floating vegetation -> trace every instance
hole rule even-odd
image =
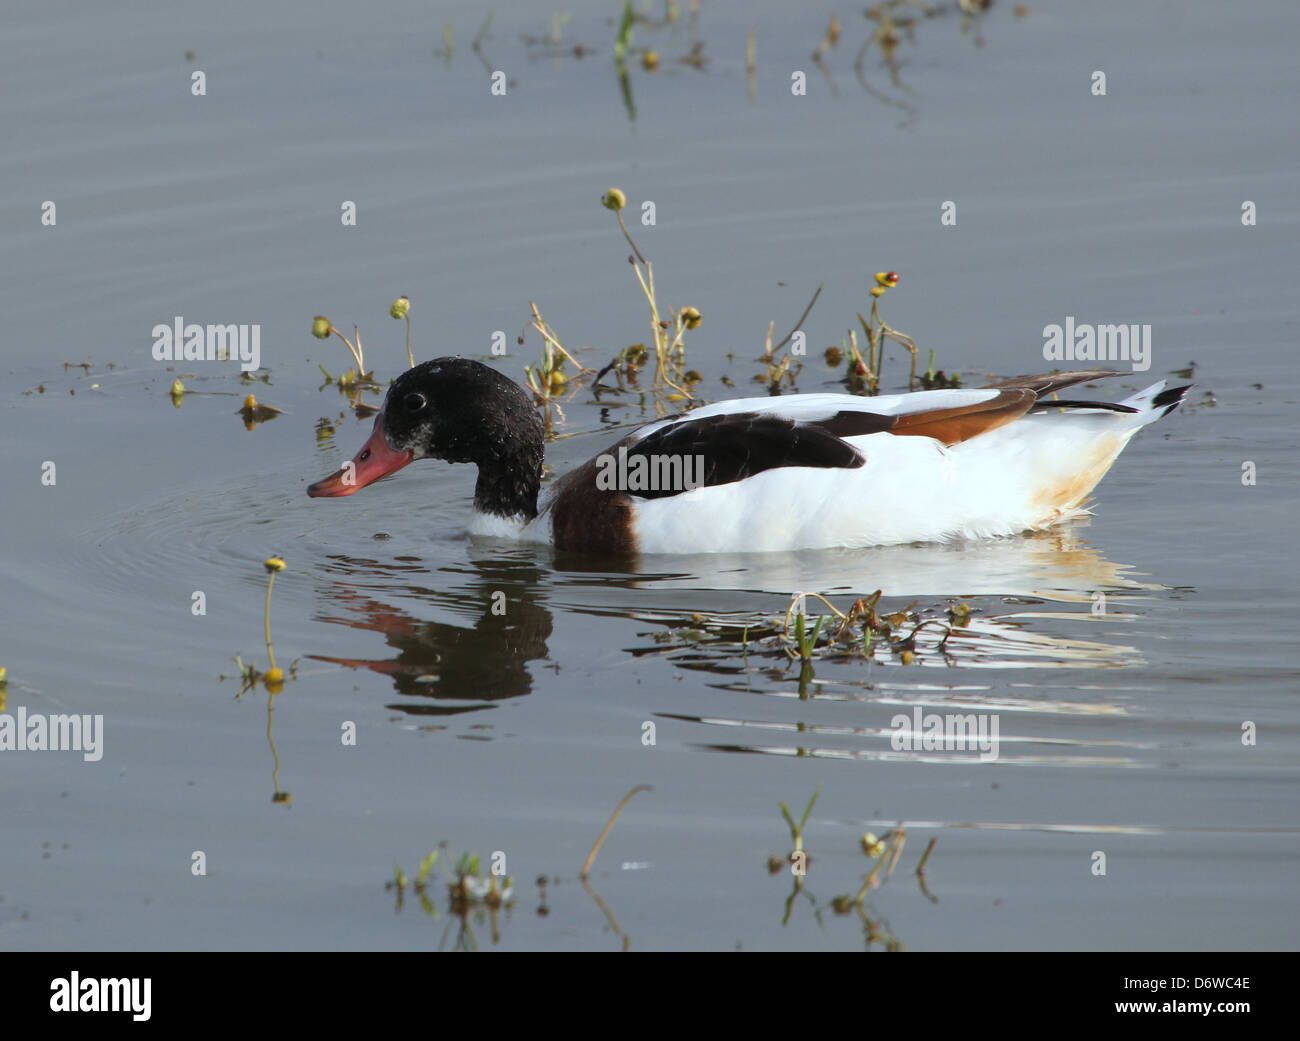
[[[364,367],[364,354],[359,335],[359,328],[354,325],[355,344],[333,326],[332,322],[326,316],[317,316],[313,319],[312,334],[319,339],[326,339],[332,334],[337,335],[347,347],[355,363],[355,367],[351,374],[354,381],[359,375],[363,378],[373,377],[373,373],[366,374]]]
[[[580,43],[569,46],[562,39],[563,29],[572,19],[572,15],[565,13],[556,13],[551,16],[550,30],[543,35],[523,34],[522,39],[529,52],[529,58],[550,57],[557,60],[570,55],[576,58],[583,58],[588,52],[587,48]]]
[[[708,40],[701,26],[701,4],[694,0],[682,7],[678,0],[667,0],[661,5],[623,0],[607,23],[611,35],[597,41],[567,40],[564,34],[573,17],[566,13],[551,14],[548,29],[518,34],[529,61],[548,60],[560,71],[566,58],[581,60],[610,48],[616,85],[630,125],[635,127],[637,116],[633,85],[633,72],[655,77],[683,67],[705,74],[709,69]],[[904,113],[903,126],[914,120],[918,111],[910,89],[902,77],[904,45],[917,46],[920,25],[957,17],[962,36],[970,35],[977,47],[984,44],[983,22],[993,0],[960,0],[944,3],[927,3],[922,0],[880,0],[842,23],[837,15],[831,15],[810,58],[824,79],[832,98],[841,94],[830,59],[843,45],[852,58],[853,77],[869,97]],[[750,30],[744,40],[746,93],[751,103],[757,102],[758,61],[756,33]],[[504,67],[504,62],[490,63],[481,49],[496,14],[490,11],[470,46],[487,74]],[[455,52],[453,25],[443,26],[441,45],[432,52],[450,72]],[[889,82],[883,85],[876,70],[869,67],[875,55]],[[1017,19],[1029,14],[1027,6],[1013,8]],[[738,43],[727,39],[726,48],[731,51]]]
[[[259,403],[253,394],[248,394],[239,410],[235,413],[243,418],[246,430],[252,431],[259,423],[269,421],[279,415],[284,414],[282,410],[275,407]],[[173,401],[179,407],[177,396],[173,386]]]
[[[318,363],[326,381],[321,388],[337,383],[340,392],[349,398],[349,404],[354,410],[362,405],[361,394],[366,390],[377,390],[381,389],[374,377],[374,371],[367,372],[364,367],[364,354],[358,327],[354,325],[355,344],[333,326],[329,319],[323,316],[317,316],[313,319],[312,334],[320,339],[327,339],[332,334],[337,335],[347,347],[354,361],[354,368],[342,373],[336,377]]]
[[[857,599],[846,612],[840,610],[824,597],[815,593],[795,593],[786,613],[780,634],[780,648],[792,660],[810,663],[817,648],[824,618],[820,617],[811,633],[807,633],[804,609],[807,597],[812,596],[827,606],[840,624],[833,634],[827,630],[822,648],[839,656],[854,655],[873,656],[873,645],[883,647],[898,654],[901,664],[911,664],[912,658],[903,656],[915,650],[917,632],[926,625],[939,624],[936,619],[922,620],[915,612],[917,600],[901,610],[882,616],[876,611],[883,591],[877,590],[868,597]],[[917,623],[908,635],[902,636],[903,627]],[[968,619],[970,609],[963,604]],[[862,634],[860,638],[856,630],[860,627]]]
[[[239,668],[238,676],[242,685],[237,697],[255,688],[261,682],[272,695],[280,692],[283,688],[287,673],[276,665],[270,631],[269,615],[274,576],[286,567],[284,560],[277,555],[264,560],[264,567],[268,574],[268,582],[264,610],[264,634],[269,664],[266,672],[259,671],[254,663],[245,664],[241,656],[236,655],[234,659]],[[296,660],[289,666],[288,677],[296,679]],[[218,678],[223,681],[229,677],[222,675]]]
[[[705,317],[697,306],[665,307],[658,299],[654,268],[632,237],[622,214],[628,202],[623,190],[611,186],[600,199],[603,206],[613,212],[631,253],[627,258],[649,308],[651,342],[627,345],[600,371],[583,365],[564,345],[535,302],[530,301],[531,318],[516,341],[522,345],[529,327],[543,338],[540,361],[524,366],[524,377],[537,405],[544,410],[547,433],[553,433],[553,419],[566,420],[560,403],[571,400],[589,379],[598,401],[602,392],[622,393],[638,389],[640,370],[652,363],[655,371],[651,389],[659,415],[697,402],[695,387],[703,380],[699,371],[686,368],[686,334],[700,329]],[[908,389],[960,386],[960,374],[949,376],[934,367],[935,354],[931,349],[925,373],[917,375],[919,348],[910,336],[888,325],[879,313],[880,298],[900,281],[896,271],[877,272],[868,317],[858,312],[865,348],[859,346],[857,330],[850,328],[840,346],[827,348],[824,359],[833,369],[845,365],[844,384],[852,393],[878,395],[886,340],[899,344],[911,354]],[[774,344],[775,321],[769,321],[760,362],[766,371],[754,377],[774,395],[793,389],[802,366],[805,336],[801,328],[821,296],[820,284],[790,331]],[[321,388],[336,383],[359,419],[376,413],[377,408],[362,401],[362,390],[381,390],[372,371],[365,371],[359,329],[354,325],[354,340],[346,337],[323,315],[313,319],[313,335],[324,340],[337,335],[348,348],[356,367],[336,377],[319,364],[325,381]],[[408,364],[414,365],[409,297],[401,296],[391,304],[390,317],[406,321]],[[280,411],[251,414],[246,401],[245,418],[250,425]],[[617,386],[602,385],[602,379],[613,373]]]
[[[1006,642],[1010,650],[1037,657],[1055,652],[1068,662],[1096,657],[1099,664],[1115,664],[1118,652],[1130,650],[1074,641],[1050,640],[1024,633],[1012,621],[989,620],[967,634],[976,610],[962,600],[948,600],[945,606],[918,607],[917,599],[896,610],[888,611],[881,605],[881,589],[841,609],[817,592],[793,593],[784,615],[773,618],[749,615],[694,615],[656,619],[666,627],[650,635],[653,646],[627,648],[635,656],[691,651],[680,663],[694,669],[713,669],[726,675],[739,671],[781,681],[793,665],[798,665],[797,690],[800,700],[812,696],[817,663],[901,666],[978,664],[996,647],[995,640]],[[809,600],[820,601],[830,613],[815,615],[808,611]],[[949,642],[955,632],[963,632],[963,648],[953,648]]]
[[[849,328],[846,340],[841,341],[841,350],[833,356],[828,353],[828,362],[847,359],[847,371],[843,382],[852,393],[878,395],[886,340],[892,340],[906,349],[912,357],[908,383],[909,391],[915,389],[917,382],[918,347],[912,338],[885,323],[879,312],[880,299],[890,289],[898,284],[900,277],[896,271],[876,272],[875,283],[868,291],[872,301],[869,318],[858,312],[857,317],[863,332],[867,352],[865,358],[859,348],[856,330]],[[933,386],[941,385],[935,381],[932,351],[927,376]],[[942,382],[942,386],[957,386],[961,378],[957,376],[950,381]]]
[[[776,874],[787,864],[791,865],[795,874],[800,877],[807,872],[808,856],[804,848],[803,830],[820,793],[820,784],[812,794],[797,825],[785,802],[781,801],[779,805],[782,815],[790,830],[792,843],[792,851],[784,857],[776,856],[769,857],[768,868],[770,873]]]
[[[693,396],[690,386],[701,379],[699,374],[685,368],[685,333],[699,328],[703,321],[703,314],[694,306],[664,309],[658,301],[652,264],[644,257],[629,233],[622,214],[627,201],[624,191],[611,187],[601,198],[602,205],[614,212],[623,235],[633,253],[627,257],[649,306],[652,337],[650,346],[640,342],[625,348],[607,365],[599,371],[582,366],[562,344],[552,328],[541,316],[536,304],[531,302],[532,318],[529,325],[543,336],[543,355],[539,366],[525,366],[525,377],[537,403],[547,410],[548,421],[552,405],[565,396],[571,397],[583,384],[564,372],[564,363],[572,363],[579,377],[595,376],[593,389],[614,390],[600,387],[600,380],[611,372],[616,374],[619,392],[636,385],[637,372],[653,357],[655,365],[653,390],[657,400],[679,403],[691,400]]]
[[[819,785],[811,797],[798,824],[795,823],[792,815],[784,801],[779,802],[779,807],[790,831],[793,845],[791,853],[786,857],[771,856],[768,861],[768,869],[771,874],[777,874],[788,864],[794,880],[791,892],[786,901],[782,925],[788,925],[795,901],[803,890],[804,880],[808,870],[809,856],[804,847],[803,831],[820,792]]]
[[[276,667],[270,633],[269,616],[272,590],[275,575],[287,566],[280,556],[273,556],[264,561],[264,566],[268,573],[268,582],[264,612],[264,632],[268,657],[270,666],[265,678],[268,685],[278,683],[282,685],[284,676],[283,671]]]
[[[901,856],[906,838],[906,829],[900,826],[879,838],[869,831],[860,838],[860,849],[874,864],[864,877],[856,894],[841,894],[831,899],[830,906],[836,915],[846,915],[856,910],[862,922],[868,948],[877,943],[892,951],[904,950],[904,946],[888,927],[868,913],[866,900],[869,893],[883,885],[892,874]],[[793,887],[785,902],[782,923],[788,925],[797,899],[802,893],[809,902],[818,923],[822,922],[820,906],[815,896],[804,890],[810,861],[804,842],[804,833],[808,819],[820,793],[819,785],[809,800],[797,824],[785,801],[779,803],[781,814],[791,834],[793,849],[788,856],[770,856],[766,865],[770,874],[778,876],[787,865],[793,877]],[[937,840],[932,838],[916,870],[919,885],[924,895],[932,902],[938,902],[926,886],[924,869]]]
[[[557,401],[577,393],[582,384],[579,378],[571,380],[564,370],[565,361],[571,363],[577,371],[577,377],[593,374],[594,370],[584,367],[563,347],[554,331],[542,317],[535,303],[530,301],[532,317],[529,325],[540,333],[543,339],[543,350],[541,362],[536,366],[525,366],[525,377],[537,403],[545,409],[547,429],[550,430],[553,408],[563,422],[564,414]],[[519,342],[523,342],[524,337],[520,335]]]
[[[490,915],[493,942],[500,941],[497,914],[500,909],[513,910],[514,880],[497,867],[504,864],[504,854],[493,853],[493,870],[485,876],[480,872],[480,857],[465,852],[453,863],[446,881],[448,913],[461,924],[454,948],[461,951],[478,949],[470,918],[480,921]],[[408,888],[416,896],[424,913],[436,919],[440,916],[430,892],[434,869],[440,860],[447,862],[448,843],[442,842],[421,861],[415,878],[411,880],[400,865],[394,865],[394,878],[385,884],[386,889],[395,892],[398,912],[402,909]],[[625,951],[629,946],[629,938],[621,929],[609,908],[589,884],[588,876],[600,850],[622,812],[633,797],[640,792],[652,790],[649,785],[638,785],[627,792],[614,810],[595,842],[579,874],[580,881],[607,919]],[[550,913],[546,905],[546,877],[541,875],[538,880],[541,896],[540,917]],[[439,948],[446,944],[447,935],[445,931]]]
[[[612,187],[602,198],[602,205],[614,212],[621,230],[633,253],[628,258],[649,305],[653,348],[656,363],[655,387],[666,386],[685,399],[691,399],[691,393],[677,381],[682,380],[686,346],[683,338],[686,331],[698,329],[703,319],[700,311],[692,305],[669,311],[665,318],[656,294],[653,266],[643,255],[629,233],[622,212],[626,204],[624,192]]]
[[[238,677],[241,681],[241,689],[236,695],[236,700],[241,699],[244,693],[256,689],[259,683],[263,684],[268,694],[266,736],[273,758],[272,781],[272,803],[287,805],[293,801],[291,793],[282,789],[278,779],[280,760],[273,733],[275,695],[283,691],[287,672],[276,665],[270,633],[269,618],[270,602],[275,574],[285,568],[285,562],[278,556],[272,556],[263,562],[268,575],[268,582],[264,612],[264,633],[269,663],[269,667],[264,673],[259,671],[254,663],[245,664],[240,656],[236,655],[234,659],[239,669]],[[288,676],[296,680],[296,659],[289,667]],[[228,677],[221,675],[219,679],[223,681]]]
[[[336,376],[318,362],[318,366],[325,380],[319,390],[334,384],[349,400],[349,406],[360,419],[376,414],[378,408],[365,402],[362,395],[366,391],[381,391],[382,387],[375,378],[374,370],[365,370],[364,353],[358,327],[354,324],[354,338],[350,339],[337,329],[327,317],[318,315],[313,319],[312,334],[319,339],[328,339],[331,334],[338,336],[347,347],[354,363],[354,367]],[[404,295],[393,301],[389,309],[390,316],[396,320],[406,320],[406,349],[408,357],[408,367],[415,367],[412,345],[411,303],[410,298]]]
[[[781,381],[786,379],[793,390],[794,382],[802,367],[802,362],[791,363],[794,357],[793,349],[789,351],[779,357],[776,353],[792,342],[795,336],[801,332],[801,328],[820,296],[823,286],[819,285],[794,327],[780,342],[773,346],[772,339],[775,326],[774,321],[769,321],[765,342],[764,354],[757,360],[766,366],[766,373],[755,376],[755,380],[766,383],[770,394],[777,395],[781,393]]]
[[[393,879],[385,883],[385,888],[395,893],[397,910],[401,912],[408,888],[415,895],[423,912],[436,920],[440,915],[431,893],[434,868],[440,861],[448,866],[448,873],[444,881],[447,894],[446,912],[460,924],[454,947],[458,950],[476,950],[478,946],[470,920],[479,922],[490,915],[493,942],[500,941],[498,911],[513,909],[514,880],[494,870],[482,875],[480,856],[465,852],[453,861],[448,855],[449,845],[443,842],[422,859],[414,879],[409,879],[404,869],[395,863]],[[446,944],[450,923],[440,942],[440,949]]]

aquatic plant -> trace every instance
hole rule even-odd
[[[820,793],[820,784],[813,792],[797,825],[786,803],[782,801],[778,804],[782,815],[791,833],[793,848],[786,860],[793,862],[803,854],[806,864],[806,857],[803,832],[808,819]]]
[[[347,347],[355,363],[354,369],[338,378],[340,385],[350,384],[359,380],[371,380],[374,372],[366,373],[364,366],[364,355],[359,334],[359,328],[354,325],[355,344],[336,328],[327,317],[318,315],[313,319],[312,334],[322,340],[327,339],[332,334],[338,336]],[[327,377],[333,379],[327,372]]]
[[[248,394],[240,408],[235,413],[243,418],[247,430],[252,431],[258,423],[264,422],[272,419],[276,416],[283,414],[283,410],[275,407],[259,403],[254,395]]]
[[[542,360],[537,366],[525,365],[525,379],[534,396],[536,403],[544,408],[549,429],[552,407],[563,420],[563,412],[557,402],[567,395],[571,397],[582,386],[579,380],[572,380],[564,370],[565,361],[572,363],[579,377],[591,374],[595,371],[582,365],[563,347],[553,329],[542,317],[536,303],[529,301],[532,317],[529,326],[537,330],[543,337]],[[519,342],[524,342],[521,335]]]
[[[239,669],[238,676],[241,681],[241,689],[235,697],[239,697],[262,682],[271,695],[282,691],[287,673],[276,665],[271,638],[269,617],[271,597],[275,574],[285,569],[286,565],[283,559],[277,555],[269,558],[262,563],[268,574],[268,582],[264,608],[264,633],[269,663],[266,673],[259,671],[253,662],[245,664],[239,654],[233,658]],[[287,671],[290,678],[296,678],[296,658]],[[227,678],[224,674],[218,677],[222,681]]]
[[[565,362],[572,363],[579,377],[595,376],[592,386],[599,394],[601,378],[612,372],[616,373],[621,391],[625,380],[635,385],[637,372],[653,355],[655,364],[654,393],[670,402],[693,400],[691,387],[701,379],[700,373],[685,369],[685,333],[700,328],[704,316],[696,306],[663,309],[658,300],[653,268],[630,235],[622,214],[627,202],[625,192],[615,187],[608,190],[601,198],[602,205],[615,214],[621,231],[632,251],[628,259],[649,306],[651,345],[637,343],[625,348],[607,365],[599,371],[583,366],[562,344],[554,330],[543,318],[535,302],[530,302],[532,317],[528,326],[538,331],[544,340],[541,363],[524,366],[525,379],[538,405],[546,409],[548,422],[552,408],[560,399],[573,396],[583,384],[564,371]],[[562,419],[564,413],[556,407]]]
[[[654,790],[648,785],[637,785],[626,794],[616,807],[593,846],[580,872],[580,878],[586,880],[599,851],[619,816],[630,800],[639,792]]]
[[[267,672],[265,677],[268,687],[276,683],[283,684],[284,672],[276,666],[270,632],[269,616],[271,597],[275,575],[286,567],[284,560],[278,556],[273,556],[264,561],[264,566],[268,573],[268,582],[264,612],[264,633],[270,667]]]
[[[663,317],[663,311],[657,299],[653,267],[639,249],[628,231],[622,212],[626,204],[625,194],[619,188],[611,188],[602,197],[602,204],[616,215],[619,227],[632,251],[628,259],[649,305],[653,348],[656,363],[655,386],[666,385],[684,399],[692,399],[692,393],[673,378],[682,379],[685,351],[684,335],[686,331],[698,329],[702,322],[701,312],[691,305],[676,309],[668,308],[668,318]]]
[[[406,319],[406,344],[409,366],[413,368],[415,364],[412,351],[411,338],[410,299],[404,295],[394,301],[390,309],[390,315],[394,320]]]
[[[423,912],[435,920],[441,917],[431,895],[434,868],[440,860],[449,867],[445,881],[447,896],[447,911],[453,920],[444,931],[439,947],[443,947],[453,924],[459,923],[455,944],[456,950],[475,950],[478,944],[470,921],[481,922],[490,917],[493,942],[500,941],[498,914],[503,908],[508,911],[513,907],[514,879],[507,875],[503,877],[494,871],[483,877],[480,873],[481,860],[478,855],[465,852],[452,861],[449,855],[450,846],[445,840],[421,860],[416,876],[413,881],[399,864],[394,863],[393,878],[385,883],[385,888],[395,892],[396,908],[401,911],[408,888],[414,893]]]

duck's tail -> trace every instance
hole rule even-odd
[[[1192,385],[1168,388],[1162,380],[1117,403],[1042,399],[1033,409],[1035,453],[1027,458],[1027,511],[1035,519],[1031,526],[1040,527],[1086,512],[1085,503],[1092,491],[1139,429],[1164,417],[1181,404]]]
[[[1124,400],[1121,404],[1135,409],[1139,418],[1136,425],[1144,426],[1166,416],[1182,403],[1186,395],[1192,388],[1192,384],[1166,389],[1166,382],[1162,380]]]
[[[1110,412],[1134,417],[1125,426],[1135,429],[1153,422],[1167,415],[1180,404],[1193,385],[1166,389],[1166,382],[1162,380],[1118,403],[1083,400],[1064,400],[1042,397],[1031,407],[1030,412],[1051,412],[1061,410],[1068,410],[1075,413],[1098,412]]]

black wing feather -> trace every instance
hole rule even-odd
[[[755,413],[739,413],[682,421],[654,432],[627,448],[629,461],[633,456],[700,456],[703,460],[703,485],[707,487],[737,482],[765,471],[784,467],[855,468],[865,464],[865,458],[850,445],[820,425]],[[630,494],[646,499],[676,495],[684,489],[638,490]]]

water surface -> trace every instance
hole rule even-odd
[[[192,948],[607,949],[630,948],[862,949],[873,931],[912,948],[1294,948],[1300,837],[1294,563],[1296,134],[1293,6],[1266,2],[1224,16],[1219,4],[998,6],[979,23],[935,17],[900,45],[900,87],[871,50],[861,85],[852,58],[874,26],[847,10],[824,77],[810,61],[833,7],[705,3],[697,22],[636,32],[662,54],[653,76],[632,61],[630,114],[612,62],[615,4],[571,4],[563,57],[523,38],[551,32],[549,15],[501,5],[478,58],[468,47],[484,16],[475,5],[394,5],[380,18],[334,2],[298,13],[241,4],[33,8],[12,18],[0,62],[4,255],[4,640],[8,711],[103,713],[105,754],[3,753],[0,946],[13,949]],[[689,353],[709,400],[751,393],[768,321],[787,332],[819,284],[799,390],[836,388],[819,355],[853,324],[874,270],[902,272],[882,312],[967,381],[1043,370],[1042,327],[1066,320],[1152,324],[1153,366],[1113,383],[1136,389],[1196,362],[1190,406],[1140,434],[1099,488],[1096,516],[1041,535],[981,544],[752,557],[652,559],[627,572],[465,536],[473,471],[425,462],[347,501],[308,501],[304,487],[349,459],[369,431],[317,368],[344,369],[344,348],[309,337],[312,315],[358,325],[381,380],[405,366],[403,328],[386,316],[393,297],[411,296],[417,356],[488,356],[494,331],[506,331],[510,354],[494,363],[518,380],[541,344],[515,344],[534,300],[563,339],[598,366],[648,334],[647,313],[602,190],[656,203],[656,226],[633,228],[667,302],[704,312]],[[804,673],[760,633],[800,589],[821,592],[842,609],[873,590],[928,619],[908,666],[892,651],[826,656]],[[437,920],[383,887],[445,839],[453,853],[504,854],[516,887],[510,911],[461,926],[436,887]],[[250,389],[286,414],[247,432],[235,411],[248,390],[233,362],[168,367],[149,356],[154,324],[260,322],[264,382]],[[563,473],[656,412],[652,398],[596,402],[584,391],[567,404],[547,461]],[[892,748],[891,720],[916,708],[997,716],[999,759]],[[270,705],[264,688],[237,696],[235,654],[264,666],[262,562],[283,554],[271,611],[277,658],[296,673]],[[897,871],[856,916],[830,910],[870,869],[858,838],[903,824],[909,834]],[[778,802],[798,812],[820,785],[805,833],[813,864],[784,924],[793,878],[766,865],[791,847]],[[587,893],[576,874],[613,806],[641,783],[598,858]],[[940,646],[950,604],[970,604],[972,621]],[[485,65],[508,72],[507,96],[492,97]],[[891,390],[907,383],[901,351],[885,370]],[[178,410],[165,393],[177,375],[192,389]],[[757,58],[751,101],[744,57],[750,30]],[[808,73],[808,96],[791,96],[791,71]],[[58,203],[56,227],[38,222],[44,200]],[[343,201],[357,202],[357,227],[339,223]],[[194,69],[207,72],[207,96],[189,93]],[[957,227],[939,225],[946,200],[957,203]],[[699,38],[707,66],[681,64]],[[434,54],[453,23],[451,62]],[[913,874],[929,839],[926,888]]]

